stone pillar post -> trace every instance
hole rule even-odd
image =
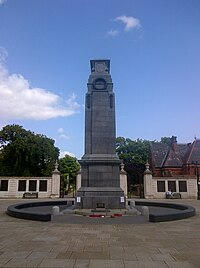
[[[152,185],[152,173],[149,169],[149,165],[147,161],[147,164],[144,166],[146,166],[146,170],[144,172],[144,197],[148,199],[153,198]]]
[[[127,199],[127,174],[125,170],[124,169],[124,165],[125,164],[121,163],[120,168],[121,168],[120,173],[120,188],[124,191],[124,195]]]
[[[165,190],[166,192],[170,190],[169,188],[168,190],[168,180],[166,178],[165,183]]]
[[[77,174],[76,179],[76,192],[81,186],[81,169],[80,169]]]
[[[179,192],[179,182],[180,181],[176,180],[176,192]]]
[[[56,160],[55,169],[52,173],[52,183],[51,194],[51,198],[59,198],[60,196],[60,172],[58,170],[58,164]]]

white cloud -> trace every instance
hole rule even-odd
[[[127,16],[123,15],[124,16],[119,16],[115,18],[115,21],[120,21],[125,24],[125,28],[124,29],[125,31],[129,31],[135,28],[137,28],[141,27],[140,22],[137,18]]]
[[[119,31],[117,30],[111,30],[107,32],[106,35],[106,36],[110,37],[114,37],[118,35],[119,33]]]
[[[70,136],[69,136],[65,134],[63,134],[59,135],[59,138],[62,139],[70,139]]]
[[[66,135],[64,130],[62,127],[57,130],[57,131],[60,135],[59,134],[58,138],[63,139],[70,139],[70,136]]]
[[[8,55],[8,54],[7,50],[3,47],[0,47],[0,64],[4,64]]]
[[[0,5],[4,4],[7,0],[0,0]]]
[[[64,133],[64,129],[62,128],[60,128],[56,131],[60,134]]]
[[[76,111],[77,112],[79,110],[80,106],[76,101],[76,95],[73,93],[70,98],[66,101],[68,108],[69,109],[72,111]]]
[[[66,155],[68,155],[74,157],[76,156],[72,153],[67,151],[61,151],[59,157],[60,158],[62,158]]]
[[[44,120],[59,117],[61,116],[64,117],[72,115],[79,111],[80,105],[76,101],[76,95],[74,94],[67,100],[65,101],[59,96],[45,89],[37,87],[31,87],[29,81],[24,78],[21,74],[9,74],[9,73],[4,64],[5,59],[7,52],[0,48],[0,109],[0,119],[25,119]]]

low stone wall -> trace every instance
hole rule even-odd
[[[149,214],[149,221],[152,222],[161,222],[177,220],[188,218],[196,215],[196,212],[194,207],[186,205],[173,203],[156,202],[146,201],[136,201],[135,204],[139,206],[144,206],[162,208],[171,208],[172,210],[164,213],[160,213],[159,210]]]
[[[0,177],[0,182],[4,181],[8,181],[8,187],[6,191],[0,190],[0,197],[3,198],[22,198],[25,192],[38,192],[38,196],[39,198],[43,198],[50,197],[51,193],[52,183],[52,177]],[[47,183],[47,187],[46,191],[39,191],[39,187],[40,181],[46,181]],[[20,181],[24,181],[26,182],[25,184],[26,188],[23,190],[19,190],[19,185]],[[30,185],[30,181],[31,183],[32,181],[36,182],[36,188],[32,191],[29,189]]]
[[[59,171],[55,170],[52,174],[52,177],[0,177],[0,198],[23,198],[25,192],[30,193],[28,192],[38,193],[38,198],[54,198],[52,197],[58,198],[60,195],[60,175]]]
[[[170,190],[181,194],[181,198],[186,199],[193,199],[197,198],[197,180],[195,176],[184,176],[164,177],[153,177],[151,173],[146,173],[148,174],[144,174],[144,197],[148,199],[161,199],[166,198],[166,192]],[[175,188],[175,191],[172,190],[174,189],[170,189],[170,184],[173,184]],[[181,189],[181,184],[184,184],[184,189]],[[163,190],[159,188],[159,184],[162,186]]]
[[[23,219],[41,221],[51,221],[51,217],[52,213],[47,211],[48,212],[41,212],[39,208],[42,207],[50,207],[52,211],[52,207],[55,206],[67,206],[68,202],[70,207],[71,204],[72,206],[72,201],[47,201],[43,202],[40,202],[15,204],[8,207],[7,210],[7,214],[10,216]],[[34,207],[38,207],[38,212],[34,211],[29,211],[23,210],[27,208],[32,208]]]

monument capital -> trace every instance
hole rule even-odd
[[[90,60],[91,72],[93,74],[109,74],[110,72],[110,60],[106,59],[93,59],[95,60]]]

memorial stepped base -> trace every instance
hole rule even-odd
[[[125,209],[119,210],[121,209],[117,210],[119,209],[113,210],[101,210],[85,209],[80,209],[82,210],[75,209],[74,212],[76,214],[84,216],[89,216],[93,214],[98,215],[100,215],[111,216],[115,214],[120,214],[125,215],[127,214],[127,210]]]

